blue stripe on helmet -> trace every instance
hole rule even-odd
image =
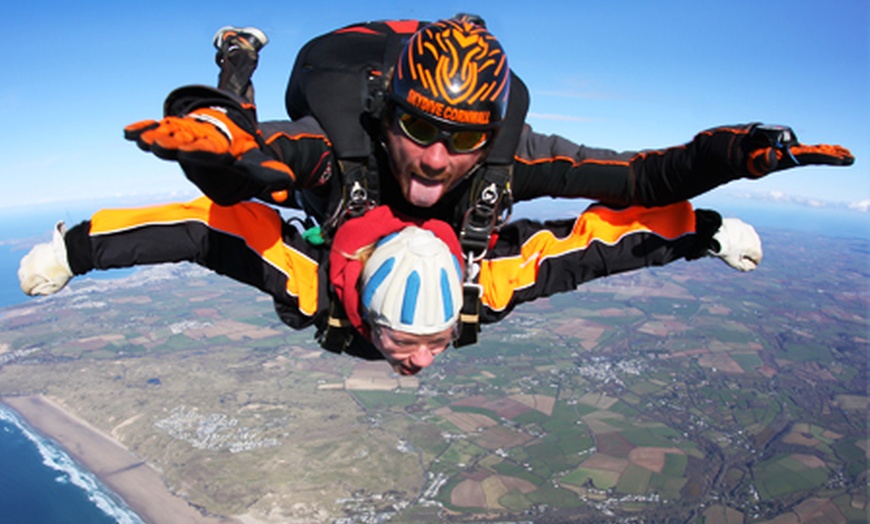
[[[376,242],[375,247],[379,247],[389,241],[393,238],[398,235],[398,232],[394,232],[387,235],[383,237]]]
[[[446,322],[453,316],[453,305],[452,294],[450,288],[450,283],[448,275],[445,269],[443,267],[440,273],[442,301],[444,309],[444,321]]]
[[[401,323],[409,325],[413,324],[415,315],[420,285],[420,276],[416,270],[410,273],[407,277],[401,312]]]
[[[391,272],[395,262],[395,257],[390,257],[381,264],[367,282],[363,291],[362,302],[365,309],[370,309],[372,299],[378,288]]]

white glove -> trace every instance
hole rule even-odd
[[[741,271],[753,271],[761,261],[763,255],[760,237],[752,226],[736,218],[723,218],[722,224],[713,237],[715,247],[718,242],[719,250],[712,249],[708,251],[710,255],[721,259],[731,267]]]
[[[32,248],[30,252],[21,259],[18,275],[21,288],[28,296],[48,295],[58,292],[66,285],[73,275],[68,262],[64,236],[67,229],[62,221],[57,223],[54,229],[51,242],[38,244]]]

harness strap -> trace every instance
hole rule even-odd
[[[485,165],[480,168],[480,172],[474,175],[474,181],[471,191],[471,199],[470,204],[462,219],[459,240],[465,253],[473,253],[476,258],[481,258],[488,249],[491,234],[508,220],[512,207],[512,194],[511,189],[512,165]]]
[[[342,178],[340,195],[335,195],[331,200],[336,203],[333,209],[329,210],[321,225],[321,236],[328,243],[340,225],[349,218],[360,216],[377,206],[380,202],[379,181],[376,160],[371,157],[368,159],[338,160],[340,174]]]
[[[460,323],[459,335],[454,342],[454,348],[476,343],[480,327],[479,313],[480,311],[480,300],[482,289],[479,284],[468,282],[463,283],[463,304],[460,314],[459,324]]]
[[[460,315],[460,335],[454,343],[456,347],[477,343],[477,336],[480,331],[480,301],[482,294],[482,287],[478,284],[479,262],[487,252],[492,236],[509,218],[512,207],[512,194],[511,189],[512,165],[489,165],[482,168],[484,172],[476,174],[476,180],[471,191],[472,201],[463,218],[459,237],[463,252],[467,258],[465,280],[463,286],[463,304]]]
[[[329,313],[325,326],[319,329],[315,335],[316,339],[323,348],[329,351],[340,354],[344,352],[351,343],[353,338],[353,329],[341,303],[334,296],[330,301]]]

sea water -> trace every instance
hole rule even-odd
[[[134,513],[116,496],[104,487],[95,476],[84,469],[51,440],[41,437],[11,411],[0,405],[0,521],[4,524],[56,524],[63,523],[90,524],[143,524],[142,520]]]
[[[41,437],[10,411],[0,406],[0,524],[137,523],[143,522],[92,475],[81,467],[49,439]],[[700,201],[697,206],[720,210],[727,216],[737,216],[757,226],[763,238],[765,228],[798,230],[813,234],[867,239],[870,234],[870,217],[865,213],[843,210],[815,210],[800,206],[764,206],[749,202],[714,202]],[[20,290],[17,278],[18,262],[29,247],[29,243],[11,242],[11,239],[32,238],[32,242],[47,241],[56,218],[63,218],[70,226],[87,217],[87,213],[72,210],[59,217],[48,213],[30,212],[11,221],[0,212],[0,315],[3,307],[26,302],[28,298]],[[88,277],[115,278],[127,275],[134,270],[113,270],[93,273]],[[561,208],[556,201],[548,201],[544,216],[551,216]],[[540,213],[532,206],[525,215],[536,219]],[[582,211],[583,204],[578,210],[575,204],[571,209],[574,213]]]

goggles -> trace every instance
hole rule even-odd
[[[395,345],[399,347],[418,347],[422,345],[428,348],[437,348],[439,353],[452,343],[459,339],[460,331],[460,325],[458,321],[452,327],[448,337],[433,338],[438,334],[424,335],[415,335],[403,332],[400,330],[378,323],[370,323],[373,336],[387,338]]]
[[[403,133],[410,139],[423,147],[427,147],[438,141],[443,141],[451,153],[469,153],[477,150],[486,145],[490,137],[490,132],[478,130],[463,130],[447,131],[428,121],[407,112],[397,107],[395,111],[398,124]]]

